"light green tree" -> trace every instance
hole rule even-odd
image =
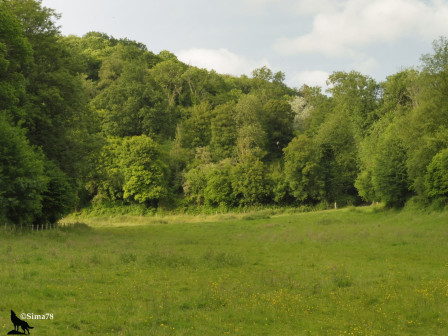
[[[167,196],[168,192],[167,185],[168,172],[158,145],[149,137],[143,135],[125,139],[121,146],[119,154],[119,162],[123,175],[124,180],[123,187],[123,199],[133,202],[139,203],[143,203],[149,206],[156,206],[159,200]]]
[[[425,180],[426,194],[429,198],[433,200],[435,199],[442,200],[445,204],[448,199],[448,149],[447,147],[434,156],[430,164],[428,165]]]
[[[184,80],[181,75],[186,71],[186,66],[180,62],[174,59],[169,59],[159,63],[152,68],[150,72],[155,81],[162,89],[170,106],[174,106],[178,102],[177,100],[183,91],[184,87]]]

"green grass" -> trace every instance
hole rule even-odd
[[[39,314],[52,313],[54,320],[28,320],[34,335],[347,335],[448,335],[448,212],[427,214],[408,211],[377,211],[351,208],[343,210],[296,214],[261,213],[199,217],[134,218],[130,217],[111,218],[92,219],[88,220],[89,227],[81,225],[52,231],[16,234],[0,232],[0,333],[6,334],[12,327],[9,317],[9,311]]]

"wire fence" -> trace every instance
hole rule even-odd
[[[2,231],[6,233],[27,232],[37,232],[47,230],[55,230],[59,228],[59,226],[57,223],[35,224],[28,225],[20,224],[21,225],[15,224],[10,224],[4,223],[4,225],[0,227],[0,232]]]

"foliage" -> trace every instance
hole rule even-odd
[[[237,138],[236,136],[235,105],[232,101],[225,104],[217,106],[213,111],[214,117],[211,121],[210,126],[211,130],[210,149],[213,159],[217,161],[234,156],[235,147]]]
[[[432,199],[437,198],[447,200],[448,198],[448,147],[434,156],[431,162],[427,168],[427,172],[425,177],[426,195]]]
[[[198,105],[195,105],[191,107],[186,109],[184,113],[186,120],[181,124],[182,134],[182,143],[183,147],[190,148],[202,147],[206,146],[210,143],[211,137],[211,129],[212,109],[211,105],[207,102],[203,102]]]
[[[319,128],[318,132],[315,137],[320,153],[320,160],[319,165],[323,172],[323,178],[325,187],[324,198],[327,202],[331,203],[336,202],[342,204],[352,203],[357,202],[358,194],[354,186],[354,182],[359,171],[359,167],[357,157],[357,146],[352,124],[350,124],[347,112],[343,112],[330,114]]]
[[[141,136],[124,139],[118,154],[120,171],[123,173],[123,199],[155,206],[160,199],[167,196],[167,168],[162,159],[160,151],[156,143],[149,137],[143,135]]]
[[[392,128],[385,133],[383,139],[381,139],[377,149],[377,153],[374,159],[374,164],[372,176],[373,187],[380,200],[391,206],[402,206],[410,195],[409,190],[410,185],[407,173],[406,160],[406,152],[400,139],[395,136],[395,130]]]
[[[288,185],[292,195],[298,203],[315,203],[324,199],[325,195],[325,189],[324,172],[320,164],[321,160],[321,154],[317,145],[310,138],[305,135],[300,135],[294,138],[284,150],[285,156],[285,169],[284,167],[285,180]]]
[[[215,206],[229,206],[233,205],[235,201],[233,197],[232,178],[231,171],[233,166],[231,160],[224,160],[218,164],[214,165],[208,169],[206,178],[207,180],[206,186],[204,190],[204,200],[206,205]]]
[[[0,220],[12,224],[25,224],[33,223],[42,213],[43,194],[47,189],[48,178],[45,176],[44,167],[44,158],[42,153],[31,146],[25,136],[25,132],[17,127],[12,126],[6,121],[4,117],[0,117]]]
[[[265,203],[269,195],[268,183],[265,168],[263,162],[255,156],[248,156],[234,166],[231,172],[231,177],[233,193],[233,197],[235,201],[244,206],[251,205],[255,205]]]
[[[363,201],[382,201],[391,206],[399,206],[414,196],[425,201],[443,197],[444,165],[440,155],[448,146],[448,41],[444,36],[433,42],[433,54],[423,55],[420,69],[404,69],[378,84],[373,78],[355,71],[336,71],[329,77],[327,95],[318,87],[303,86],[300,90],[290,88],[284,83],[285,75],[282,71],[274,72],[266,66],[253,70],[252,77],[224,75],[185,64],[169,51],[162,51],[156,55],[139,42],[92,31],[82,37],[61,35],[57,22],[60,16],[37,0],[5,0],[0,2],[0,112],[3,128],[17,130],[18,137],[11,139],[42,171],[31,197],[34,203],[17,221],[53,222],[72,209],[98,201],[140,208],[182,204],[189,206],[222,207],[293,203],[299,206],[322,204],[357,204]],[[10,175],[12,185],[19,183],[20,176],[16,182]],[[441,181],[440,191],[434,181]]]
[[[2,2],[0,5],[0,101],[0,111],[16,122],[23,120],[23,101],[26,89],[26,80],[23,73],[30,65],[32,61],[32,49],[30,43],[26,38],[19,21],[7,8],[6,3]]]
[[[69,182],[67,175],[54,163],[50,161],[44,161],[44,173],[48,180],[47,186],[42,196],[42,210],[40,215],[38,218],[37,223],[57,223],[60,219],[74,210],[76,202],[76,196],[74,188]]]

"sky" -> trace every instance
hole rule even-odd
[[[442,36],[448,35],[448,0],[125,0],[42,0],[43,6],[51,8],[62,15],[58,23],[61,27],[62,34],[82,36],[91,31],[102,32],[117,38],[126,38],[144,43],[155,54],[165,49],[177,55],[180,60],[188,64],[202,68],[213,69],[219,73],[237,75],[250,75],[254,69],[266,66],[275,72],[282,71],[286,76],[285,82],[291,87],[300,88],[303,84],[325,86],[329,75],[336,71],[348,71],[355,70],[381,81],[405,68],[420,66],[421,55],[432,52],[432,42]]]

